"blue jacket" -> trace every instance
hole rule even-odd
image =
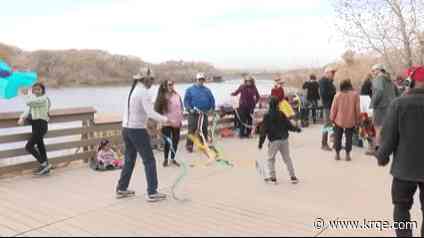
[[[214,97],[209,88],[205,87],[206,86],[193,85],[187,89],[184,98],[184,105],[186,109],[190,111],[192,109],[197,108],[204,112],[215,109],[215,101]]]

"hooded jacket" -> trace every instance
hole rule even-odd
[[[394,99],[398,96],[399,96],[399,92],[395,84],[391,81],[390,76],[390,75],[385,73],[381,73],[377,75],[377,77],[373,80],[372,85],[372,95],[373,93],[371,100],[370,107],[374,109],[382,109],[387,108]]]

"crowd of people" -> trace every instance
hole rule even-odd
[[[355,133],[360,134],[369,145],[367,154],[375,156],[380,166],[386,166],[389,162],[390,155],[394,154],[391,172],[393,176],[392,193],[395,221],[409,221],[414,194],[418,187],[421,191],[420,200],[424,207],[424,161],[422,157],[424,150],[420,143],[424,138],[424,66],[412,67],[406,71],[407,79],[393,81],[384,64],[376,64],[371,69],[359,90],[355,90],[350,79],[341,80],[337,91],[334,80],[337,72],[337,68],[327,67],[319,81],[314,74],[303,84],[304,95],[289,96],[284,89],[285,78],[279,76],[275,78],[275,85],[271,91],[267,110],[260,121],[254,123],[255,109],[262,98],[257,89],[254,76],[246,76],[242,84],[230,95],[239,97],[237,105],[232,106],[240,138],[250,138],[253,131],[259,134],[259,150],[263,147],[265,139],[269,139],[264,181],[276,183],[275,160],[276,155],[279,151],[288,169],[290,180],[294,183],[298,183],[289,148],[289,131],[302,132],[296,120],[300,118],[302,127],[307,127],[311,118],[314,124],[318,122],[321,114],[323,123],[320,149],[327,151],[335,151],[335,160],[340,160],[342,148],[346,151],[345,161],[352,161],[352,138]],[[203,143],[208,143],[208,116],[216,110],[214,94],[206,85],[206,76],[202,73],[196,74],[196,82],[186,90],[183,98],[174,89],[174,80],[165,80],[160,84],[157,98],[154,102],[150,95],[149,90],[155,81],[155,76],[151,69],[146,69],[133,76],[134,81],[127,98],[123,120],[122,136],[125,147],[124,163],[117,162],[115,153],[111,150],[109,142],[104,141],[98,151],[98,160],[102,161],[104,166],[123,167],[116,189],[117,198],[135,196],[135,191],[128,189],[138,153],[143,162],[147,184],[146,200],[150,202],[165,200],[167,195],[159,192],[156,162],[151,145],[147,125],[148,119],[153,119],[163,126],[159,132],[165,141],[164,157],[162,165],[166,168],[170,165],[181,166],[176,159],[180,137],[184,111],[188,112],[188,130],[190,134],[200,133]],[[41,166],[33,172],[38,175],[47,175],[52,167],[48,161],[44,141],[48,128],[50,102],[43,84],[37,83],[32,88],[32,94],[28,95],[28,90],[22,90],[28,107],[18,121],[19,126],[30,122],[32,129],[32,135],[26,146],[27,151],[35,157]],[[194,149],[192,140],[187,139],[186,150],[191,153]],[[410,230],[397,230],[397,234],[407,236],[412,234]],[[333,135],[334,143],[330,145],[329,134]],[[342,147],[343,138],[346,143]]]

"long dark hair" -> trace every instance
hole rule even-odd
[[[280,111],[278,105],[279,105],[279,101],[277,97],[273,96],[270,98],[269,105],[269,109],[268,113],[271,123],[280,123],[281,120],[286,118],[285,114]]]
[[[160,85],[158,90],[158,94],[155,103],[154,108],[158,113],[163,114],[167,112],[168,112],[168,82],[171,80],[164,80]]]
[[[98,149],[97,151],[99,152],[106,146],[110,144],[110,141],[106,139],[102,139],[104,140],[101,140],[100,145],[99,143]]]
[[[128,121],[130,118],[130,102],[132,94],[138,83],[143,81],[143,79],[135,79],[133,82],[132,86],[129,92],[127,106],[127,110],[128,108],[127,113],[128,113],[127,115]]]

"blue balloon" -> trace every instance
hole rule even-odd
[[[0,60],[0,74],[6,77],[0,77],[0,98],[8,99],[16,97],[20,88],[27,87],[31,87],[37,80],[37,73],[33,72],[29,72],[13,71],[11,69],[4,61]]]

